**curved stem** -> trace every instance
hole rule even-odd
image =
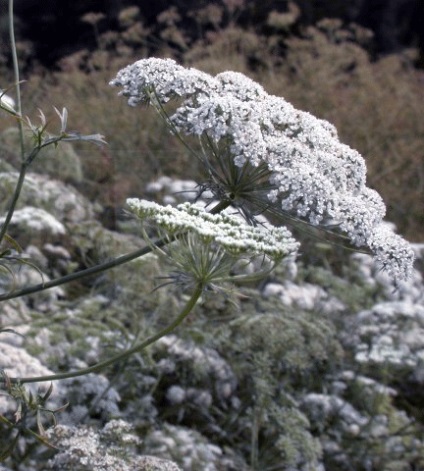
[[[187,316],[192,310],[200,297],[204,287],[200,282],[196,287],[192,295],[180,313],[174,321],[166,327],[137,345],[106,360],[100,362],[90,367],[70,372],[36,377],[18,378],[12,378],[8,377],[7,381],[11,383],[20,383],[18,384],[41,382],[53,381],[83,376],[91,373],[95,373],[117,362],[125,359],[129,357],[133,354],[141,351],[161,338],[173,331]],[[1,382],[5,382],[5,379],[0,379]]]
[[[7,229],[13,216],[18,200],[20,196],[25,179],[26,175],[27,169],[37,155],[42,149],[48,145],[57,143],[62,139],[58,138],[49,141],[49,142],[38,145],[32,149],[31,153],[27,157],[23,156],[20,171],[12,199],[6,216],[5,221],[2,226],[0,232],[0,243],[1,243],[7,231]],[[21,119],[18,119],[19,123],[21,123]],[[2,299],[0,296],[0,300]]]

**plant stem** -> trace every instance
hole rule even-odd
[[[4,223],[1,227],[0,234],[0,243],[2,242],[4,237],[6,233],[10,222],[14,213],[15,208],[20,195],[21,190],[25,179],[27,166],[27,162],[23,161],[21,165],[20,171],[17,183],[14,192],[11,203],[8,210]]]
[[[119,361],[126,359],[135,353],[141,351],[161,338],[173,331],[188,315],[193,309],[201,295],[204,287],[200,282],[196,287],[192,295],[180,313],[172,323],[147,339],[131,348],[108,359],[89,367],[71,372],[36,377],[20,378],[6,378],[11,383],[17,383],[22,384],[29,383],[53,381],[83,376],[91,373],[95,373]],[[0,378],[1,382],[5,383],[5,378]]]
[[[21,165],[18,179],[11,202],[6,216],[5,221],[2,226],[0,232],[0,243],[2,242],[14,213],[24,182],[26,175],[27,169],[39,152],[46,146],[60,141],[60,138],[49,141],[49,143],[43,143],[33,148],[31,152],[28,157],[23,157]],[[22,124],[21,119],[17,120]],[[0,295],[0,300],[4,299]]]
[[[15,209],[17,201],[19,198],[26,173],[27,163],[25,157],[23,126],[22,119],[18,119],[18,124],[21,154],[21,167],[19,177],[11,203],[5,221],[2,226],[0,232],[0,245],[3,240]],[[12,56],[15,80],[16,84],[15,85],[17,100],[17,112],[19,116],[22,116],[22,112],[20,90],[19,70],[15,38],[14,29],[13,0],[9,0],[9,26]]]
[[[31,294],[42,291],[68,283],[82,278],[88,276],[93,275],[131,261],[152,251],[152,247],[147,246],[116,258],[108,262],[103,263],[50,281],[32,286],[0,296],[0,301],[3,301]],[[156,246],[161,247],[168,243],[168,239],[160,239],[155,242]]]
[[[22,117],[22,107],[20,89],[20,79],[19,68],[16,45],[14,29],[14,4],[13,0],[9,0],[9,29],[11,46],[13,66],[15,82],[17,113]],[[20,138],[21,154],[22,161],[24,161],[25,150],[24,145],[23,124],[21,120],[18,120],[18,125]]]

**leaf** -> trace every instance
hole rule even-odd
[[[43,129],[45,129],[47,122],[46,118],[43,112],[40,108],[38,108],[39,116],[40,116],[40,120],[43,126]]]
[[[2,91],[0,88],[0,109],[4,110],[10,114],[15,115],[17,114],[15,109],[14,108],[14,100],[6,95],[6,91]],[[5,99],[2,98],[5,96]]]
[[[48,441],[46,438],[29,429],[25,429],[25,431],[29,433],[34,437],[41,443],[46,446],[54,450],[58,450],[58,448],[49,442]]]
[[[44,404],[47,401],[51,394],[53,390],[53,383],[50,383],[50,385],[48,389],[44,395],[40,397],[41,400]]]
[[[12,384],[9,377],[5,371],[3,370],[0,371],[1,375],[3,378],[3,382],[7,391],[9,392],[11,390]],[[0,414],[0,419],[8,420],[1,415]]]
[[[74,133],[66,133],[64,137],[61,139],[64,141],[83,141],[92,142],[98,145],[107,145],[107,143],[104,139],[104,136],[100,134],[82,135],[81,134],[77,132],[72,132]]]
[[[11,280],[12,278],[11,288],[2,295],[6,296],[10,294],[11,293],[12,293],[16,286],[16,279],[15,275],[11,269],[3,262],[0,261],[0,271],[4,270],[5,271],[6,271],[9,276],[10,274]]]
[[[0,414],[0,422],[4,423],[5,424],[11,428],[15,427],[14,426],[14,424],[7,419],[7,418]]]
[[[42,420],[40,411],[37,411],[36,417],[37,427],[39,433],[42,437],[46,437],[46,432],[44,427],[42,423]]]
[[[23,250],[17,241],[9,235],[5,233],[4,238],[18,253],[22,253],[23,251]]]
[[[44,283],[44,277],[43,273],[34,263],[27,259],[23,258],[14,258],[14,262],[15,261],[21,264],[26,265],[36,270],[40,276],[42,280],[42,283]]]
[[[14,415],[15,417],[15,423],[18,423],[22,418],[22,406],[21,402],[18,406],[18,408],[15,413]]]
[[[56,107],[54,107],[55,112],[56,112],[60,119],[61,123],[61,134],[64,134],[66,131],[68,116],[68,112],[66,108],[64,107],[62,110],[62,115]]]
[[[70,403],[68,402],[66,403],[62,406],[58,408],[53,411],[54,412],[53,416],[55,413],[59,413],[64,411],[68,407]],[[56,423],[56,419],[54,416],[54,420]]]

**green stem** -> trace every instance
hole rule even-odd
[[[221,212],[230,206],[231,206],[231,202],[228,200],[222,200],[209,212],[212,214],[217,214]]]
[[[33,148],[31,152],[27,158],[24,157],[21,164],[20,171],[18,179],[10,205],[6,216],[5,221],[2,226],[0,232],[0,243],[2,242],[14,213],[25,179],[26,175],[27,169],[37,155],[42,149],[48,145],[53,144],[60,141],[60,138],[50,140],[48,143],[43,143]],[[0,295],[0,300],[4,299]],[[19,119],[20,124],[22,119]]]
[[[96,373],[117,362],[128,358],[133,354],[141,351],[161,338],[173,331],[188,315],[192,311],[201,295],[204,287],[200,282],[196,287],[192,295],[180,313],[173,322],[163,329],[135,346],[106,360],[100,362],[90,367],[70,372],[36,377],[20,378],[6,378],[11,383],[17,383],[22,384],[29,383],[53,381],[60,380],[82,376],[92,373]],[[5,379],[0,379],[0,381],[5,382]]]
[[[25,158],[23,127],[22,119],[18,119],[18,123],[21,151],[21,160],[22,162],[19,176],[17,184],[5,221],[2,226],[0,232],[0,243],[2,242],[14,212],[24,181],[26,173],[27,165]],[[17,111],[20,117],[22,115],[19,76],[19,70],[14,31],[13,0],[9,0],[9,27],[14,73],[16,85],[15,84],[17,99]]]
[[[19,175],[17,184],[16,185],[13,197],[6,216],[5,221],[2,226],[0,232],[0,245],[7,231],[9,225],[14,213],[16,206],[18,200],[22,189],[28,167],[42,149],[50,145],[57,145],[63,138],[63,136],[56,137],[50,138],[44,142],[40,142],[37,146],[33,148],[31,152],[25,159],[25,155],[22,161]],[[6,299],[0,296],[0,301]],[[21,123],[22,119],[18,119],[19,123]]]
[[[1,228],[0,233],[0,243],[2,242],[4,237],[6,233],[10,222],[14,213],[17,202],[19,198],[26,175],[27,163],[24,161],[21,165],[21,167],[18,179],[9,209],[4,222]]]
[[[82,278],[88,276],[93,275],[131,261],[148,253],[152,252],[152,247],[147,246],[116,258],[108,262],[103,263],[50,281],[32,286],[0,296],[0,301],[3,301],[42,291],[68,283]],[[155,242],[155,246],[162,247],[167,243],[169,239],[160,239]]]
[[[19,68],[16,45],[14,27],[14,5],[13,0],[9,0],[9,29],[11,46],[13,66],[15,81],[17,112],[19,116],[22,116],[22,107],[20,89],[20,79]],[[18,124],[20,139],[21,152],[22,162],[24,159],[25,151],[24,144],[24,140],[23,125],[22,120],[18,120]]]

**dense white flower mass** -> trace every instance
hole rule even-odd
[[[122,95],[129,97],[128,102],[132,107],[141,102],[149,102],[153,97],[163,103],[174,97],[186,97],[215,87],[215,80],[209,75],[195,69],[187,69],[178,65],[173,59],[161,59],[152,58],[139,61],[121,70],[110,84],[117,86],[123,86]]]
[[[247,164],[259,169],[267,168],[269,185],[268,202],[273,208],[303,219],[309,224],[329,228],[346,236],[354,246],[368,249],[375,255],[378,265],[385,270],[396,280],[406,279],[411,275],[414,259],[414,254],[408,243],[383,226],[385,207],[379,195],[374,191],[366,187],[366,168],[364,160],[359,153],[339,141],[336,129],[330,123],[298,110],[282,98],[267,94],[261,86],[241,73],[224,72],[214,77],[192,68],[185,68],[168,59],[149,58],[141,60],[121,70],[111,84],[122,87],[121,95],[127,96],[130,105],[147,102],[159,108],[172,98],[180,98],[182,103],[170,118],[172,129],[183,135],[194,135],[213,143],[213,149],[225,149],[222,155],[214,150],[217,167],[222,164],[219,159],[230,159],[232,165],[240,169]],[[208,165],[214,163],[208,158]]]
[[[198,234],[204,241],[213,241],[231,253],[258,255],[265,255],[273,259],[279,259],[285,256],[296,252],[299,245],[292,237],[289,231],[284,227],[257,227],[246,224],[240,217],[222,214],[212,214],[207,212],[200,206],[189,203],[184,203],[175,207],[169,206],[162,206],[154,202],[132,198],[127,200],[128,205],[133,212],[142,219],[147,218],[154,220],[156,224],[171,233],[191,232]]]

